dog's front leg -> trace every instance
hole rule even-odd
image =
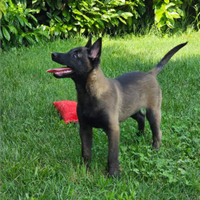
[[[92,131],[92,127],[91,126],[83,125],[80,124],[80,127],[79,132],[82,144],[82,157],[84,158],[84,162],[88,168],[88,165],[91,160],[91,155],[92,141],[93,135]]]
[[[108,172],[109,176],[113,177],[117,177],[119,174],[119,158],[118,160],[119,152],[119,138],[120,132],[119,125],[114,125],[116,126],[113,126],[109,129],[105,131],[108,137],[109,148],[108,159]]]

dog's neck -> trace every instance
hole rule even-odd
[[[98,67],[97,67],[89,74],[86,85],[86,89],[89,94],[93,96],[97,96],[97,97],[101,96],[104,91],[105,93],[105,87],[107,86],[106,81],[107,83],[107,79],[101,69],[99,65]]]
[[[78,94],[85,93],[86,93],[92,97],[96,98],[100,98],[102,94],[106,92],[109,84],[108,83],[108,78],[106,78],[100,67],[101,66],[98,66],[90,72],[85,83],[86,84],[82,84],[76,83],[76,87]]]

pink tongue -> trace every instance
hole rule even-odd
[[[64,73],[71,72],[73,71],[71,70],[73,69],[69,68],[65,67],[67,68],[63,67],[62,68],[58,68],[52,69],[47,70],[46,72],[50,73],[63,72],[63,73],[66,72]]]

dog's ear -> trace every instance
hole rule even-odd
[[[92,45],[92,34],[90,34],[89,39],[86,45],[85,46],[85,47],[90,48]]]
[[[101,53],[102,39],[103,38],[100,38],[90,47],[89,52],[89,57],[93,60],[98,59],[96,58],[100,58]]]

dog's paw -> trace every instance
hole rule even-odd
[[[111,168],[110,170],[109,168],[108,177],[111,178],[119,178],[119,170],[115,168]]]

